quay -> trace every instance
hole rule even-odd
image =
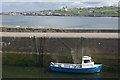
[[[23,65],[28,66],[43,65],[41,66],[47,67],[49,66],[49,62],[54,61],[59,62],[80,63],[82,50],[85,55],[89,55],[93,57],[96,62],[96,63],[100,63],[113,67],[111,68],[117,71],[120,70],[119,68],[117,68],[115,67],[119,65],[117,63],[119,56],[119,47],[118,49],[119,43],[119,39],[120,41],[119,34],[120,36],[119,30],[111,29],[108,30],[108,29],[99,30],[95,29],[94,30],[90,29],[68,29],[48,28],[33,28],[13,27],[0,27],[1,29],[0,36],[2,40],[0,43],[0,45],[2,48],[3,64]],[[83,42],[81,38],[82,37],[84,38]],[[110,65],[113,64],[115,65]],[[83,47],[83,51],[82,49]]]
[[[0,38],[1,37],[35,37],[33,36],[37,37],[41,37],[52,38],[82,38],[80,37],[89,38],[119,38],[120,33],[119,35],[119,33],[36,33],[30,32],[32,33],[22,32],[24,33],[16,32],[1,32]]]
[[[89,29],[75,28],[53,28],[39,27],[23,27],[19,26],[13,27],[4,26],[0,26],[1,32],[31,32],[44,33],[42,32],[47,33],[119,33],[120,31],[120,30],[116,29]]]

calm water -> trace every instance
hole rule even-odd
[[[16,26],[31,27],[43,27],[58,28],[82,28],[97,29],[118,29],[118,18],[106,17],[75,17],[71,16],[73,17],[65,16],[7,16],[3,15],[5,16],[1,16],[0,17],[2,17],[2,25],[5,26]]]
[[[66,73],[54,72],[50,72],[48,69],[44,68],[34,67],[30,67],[16,66],[12,66],[8,65],[10,66],[4,65],[3,68],[3,75],[2,73],[4,79],[5,78],[118,78],[118,73],[116,72],[106,71],[108,72],[102,71],[100,73],[90,74],[78,74]]]

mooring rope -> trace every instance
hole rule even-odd
[[[113,68],[113,67],[103,64],[102,65],[106,67]]]

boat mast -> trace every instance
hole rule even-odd
[[[84,38],[82,36],[81,38],[81,48],[82,58],[84,56],[83,53],[83,42]]]

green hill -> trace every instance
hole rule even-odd
[[[63,15],[68,16],[101,16],[106,17],[104,16],[109,17],[111,16],[112,17],[118,16],[119,10],[118,12],[118,7],[111,6],[109,7],[102,7],[88,8],[75,8],[66,10],[62,9],[64,10],[60,9],[61,10],[56,10],[55,9],[54,14],[62,15],[65,16]]]

